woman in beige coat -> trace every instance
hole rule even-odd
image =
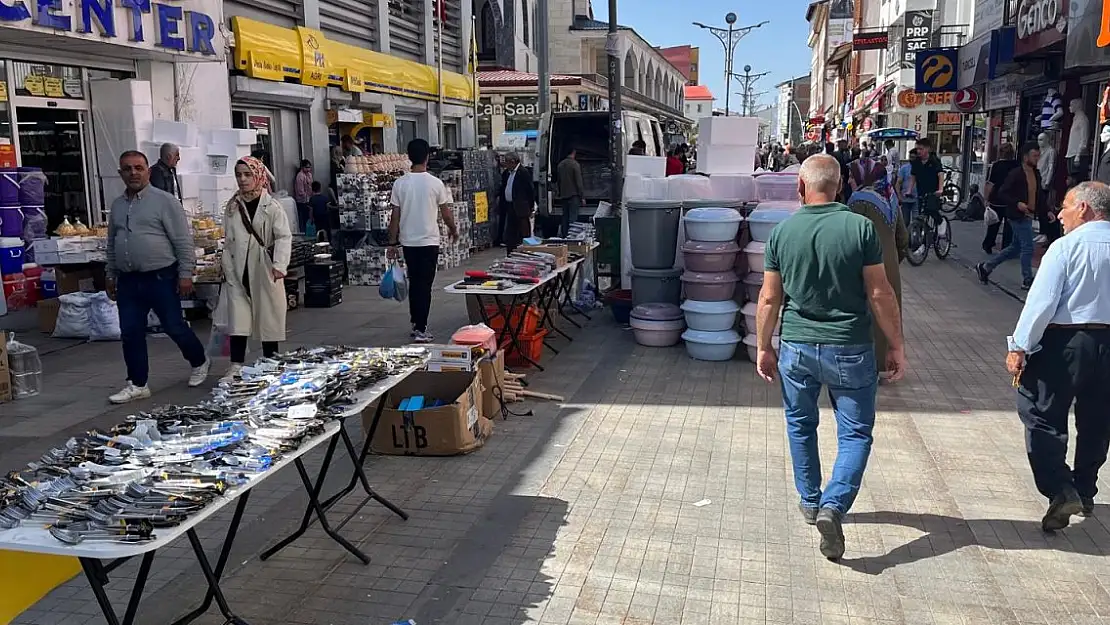
[[[286,274],[291,254],[292,235],[284,208],[266,190],[267,173],[264,164],[252,157],[246,157],[236,162],[235,175],[239,190],[228,203],[224,219],[225,237],[222,264],[225,280],[225,303],[228,307],[231,365],[225,379],[233,378],[241,373],[249,337],[262,341],[264,357],[270,357],[277,353],[279,342],[285,340],[287,302],[283,279]]]

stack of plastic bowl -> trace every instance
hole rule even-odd
[[[755,331],[755,303],[762,287],[765,256],[765,245],[775,227],[795,213],[801,206],[797,199],[780,199],[760,202],[756,209],[749,215],[747,221],[752,240],[741,250],[747,259],[748,272],[741,280],[749,302],[744,308],[746,334],[743,340],[748,349],[749,356],[754,362],[757,343]],[[785,188],[780,182],[762,187],[767,194],[779,192],[777,184]],[[756,178],[758,187],[760,179],[767,176],[760,176]],[[796,175],[793,182],[796,186]]]
[[[663,200],[629,200],[626,206],[632,267],[630,271],[633,306],[649,303],[665,303],[677,306],[681,298],[681,283],[679,278],[683,270],[674,268],[674,262],[678,238],[679,222],[681,215],[681,201]]]
[[[686,327],[683,311],[676,305],[665,303],[649,303],[636,306],[632,311],[630,317],[630,323],[636,342],[640,345],[651,347],[669,347],[678,343]]]
[[[687,240],[683,247],[683,260],[686,270],[682,277],[686,298],[682,308],[686,315],[686,323],[689,328],[682,336],[685,341],[688,354],[694,359],[716,361],[732,359],[740,339],[734,328],[738,306],[732,301],[738,280],[734,267],[739,249],[736,241],[743,218],[735,207],[702,207],[689,210],[684,217],[683,224]]]

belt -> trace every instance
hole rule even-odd
[[[1084,324],[1050,324],[1046,327],[1050,329],[1081,330],[1110,330],[1110,324],[1092,323],[1088,323]]]

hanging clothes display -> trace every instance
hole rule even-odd
[[[1042,129],[1047,130],[1057,128],[1064,113],[1061,95],[1054,89],[1049,89],[1042,104],[1040,119]]]

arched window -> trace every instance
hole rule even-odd
[[[496,58],[496,25],[492,3],[487,0],[481,4],[478,27],[479,31],[477,37],[479,48],[479,58],[485,60],[492,60]]]
[[[529,18],[528,0],[521,0],[522,10],[523,41],[526,46],[530,46],[530,38],[531,22]]]
[[[624,60],[624,86],[634,91],[637,89],[637,83],[636,79],[637,71],[637,62],[630,49]]]

